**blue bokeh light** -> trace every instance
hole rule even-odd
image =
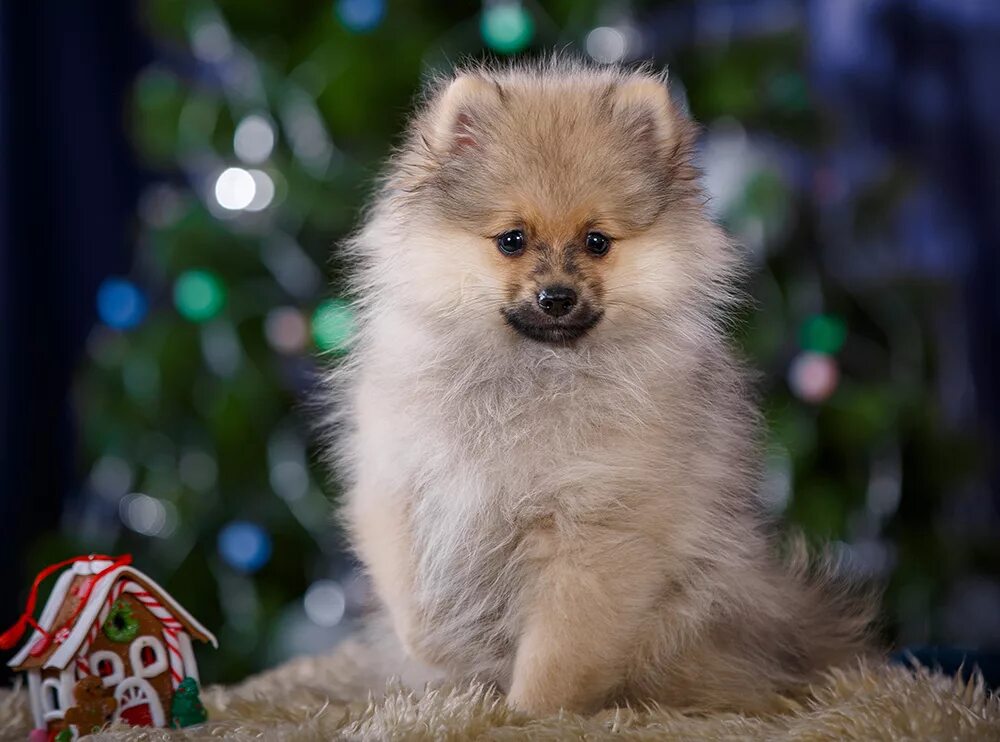
[[[272,551],[271,536],[258,524],[247,521],[232,521],[222,528],[218,536],[218,551],[225,561],[235,569],[249,573],[256,572],[269,561]]]
[[[342,23],[349,29],[356,32],[367,32],[377,27],[383,19],[386,11],[385,0],[336,0],[336,13]]]
[[[145,296],[141,290],[132,282],[121,278],[109,278],[104,280],[98,288],[97,297],[97,306],[98,314],[102,322],[115,329],[123,330],[130,329],[138,325],[146,315],[147,303]]]

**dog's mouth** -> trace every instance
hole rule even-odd
[[[586,335],[602,318],[604,312],[584,309],[565,318],[553,319],[542,316],[538,313],[517,308],[506,308],[501,311],[506,323],[521,335],[535,341],[553,344],[570,343]]]

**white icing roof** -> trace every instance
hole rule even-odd
[[[43,667],[63,670],[73,660],[98,615],[113,585],[122,577],[135,577],[148,585],[172,614],[206,637],[213,647],[219,646],[215,636],[196,620],[160,586],[148,576],[128,565],[113,570],[99,579],[92,589],[86,605],[71,628],[69,636],[49,658]],[[109,561],[94,560],[77,562],[61,573],[38,620],[38,624],[47,631],[51,630],[54,621],[64,601],[74,576],[95,574],[112,565]],[[36,629],[19,652],[7,664],[11,667],[16,667],[27,661],[31,648],[44,636]]]

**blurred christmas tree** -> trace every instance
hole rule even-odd
[[[336,240],[350,231],[424,76],[486,49],[501,56],[568,45],[602,64],[648,57],[671,65],[676,95],[706,127],[703,154],[714,209],[754,255],[753,305],[740,328],[740,340],[763,373],[763,402],[771,428],[765,497],[817,539],[833,539],[860,574],[891,579],[890,626],[909,642],[944,637],[939,605],[957,575],[996,568],[997,553],[973,539],[956,546],[936,523],[946,495],[974,481],[975,450],[946,426],[932,389],[938,377],[932,327],[937,290],[879,272],[846,245],[887,241],[893,212],[909,185],[908,173],[885,153],[859,180],[839,167],[837,137],[807,84],[803,16],[787,3],[712,3],[729,10],[724,23],[693,4],[587,2],[388,3],[383,0],[303,0],[291,6],[262,0],[182,3],[154,0],[142,7],[160,59],[137,79],[129,121],[134,143],[157,180],[140,200],[133,272],[108,278],[96,298],[102,323],[93,332],[76,392],[85,451],[86,486],[68,514],[64,533],[40,545],[32,560],[49,562],[69,550],[129,551],[203,622],[220,629],[221,650],[203,657],[205,678],[230,681],[297,652],[320,650],[350,629],[364,599],[330,515],[336,491],[318,464],[306,404],[323,360],[335,360],[351,331],[351,316],[342,298]]]

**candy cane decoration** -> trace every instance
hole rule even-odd
[[[176,689],[183,679],[183,662],[179,644],[178,633],[183,629],[183,625],[173,617],[165,607],[152,595],[135,582],[129,581],[125,583],[125,590],[135,596],[163,625],[163,633],[168,651],[172,685]]]
[[[100,612],[98,619],[94,622],[76,658],[77,674],[80,679],[90,674],[90,668],[86,659],[90,646],[96,638],[99,627],[103,625],[113,603],[125,592],[130,593],[159,620],[163,628],[163,637],[167,647],[172,686],[176,689],[184,677],[183,662],[178,634],[185,628],[156,598],[136,582],[129,580],[121,580],[113,586]]]

